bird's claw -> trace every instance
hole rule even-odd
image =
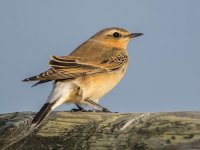
[[[70,110],[72,111],[70,112],[84,112],[86,110],[84,110],[74,108]]]

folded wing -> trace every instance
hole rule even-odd
[[[59,57],[55,56],[52,56],[50,62],[49,60],[49,64],[51,67],[50,69],[36,76],[22,80],[25,81],[39,81],[39,82],[35,84],[35,85],[53,80],[60,80],[71,79],[79,77],[97,73],[109,72],[110,71],[116,70],[122,67],[127,61],[127,54],[122,52],[110,58],[106,58],[104,59],[100,62],[93,62],[95,61],[90,62],[90,61],[79,58],[72,56],[63,56]]]

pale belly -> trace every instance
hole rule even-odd
[[[82,92],[82,100],[88,98],[96,102],[98,102],[98,100],[111,90],[117,85],[124,75],[125,73],[125,69],[122,69],[120,70],[108,73],[103,73],[95,74],[77,79],[73,82],[78,86],[79,86]]]

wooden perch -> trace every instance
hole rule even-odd
[[[164,149],[170,150],[177,149],[183,150],[200,149],[200,112],[188,112],[154,113],[126,113],[128,114],[113,113],[77,112],[54,112],[43,122],[39,128],[32,131],[30,131],[30,124],[32,119],[35,114],[30,112],[24,112],[20,113],[0,114],[0,149],[35,150],[45,149],[84,150],[131,150],[135,149],[138,150],[153,149],[157,150]]]

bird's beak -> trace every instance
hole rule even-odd
[[[143,35],[143,33],[131,33],[127,36],[129,36],[129,38],[133,38]]]

